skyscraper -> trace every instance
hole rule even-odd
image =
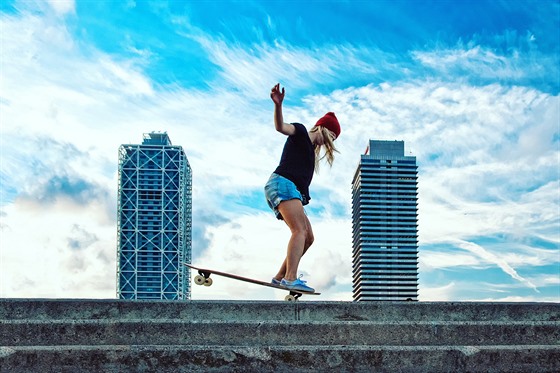
[[[192,175],[188,160],[181,146],[173,146],[167,133],[149,133],[144,135],[142,145],[124,144],[119,147],[119,180],[118,191],[117,294],[120,299],[190,299],[190,271],[182,263],[191,261],[192,204]]]
[[[378,301],[417,300],[418,292],[418,242],[417,219],[417,174],[416,157],[404,155],[404,141],[386,141],[370,140],[368,150],[361,158],[352,183],[353,257],[353,300],[358,301]]]

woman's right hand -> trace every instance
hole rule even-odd
[[[285,93],[285,88],[282,88],[281,92],[280,90],[280,82],[273,87],[271,91],[270,96],[275,105],[281,105],[283,101]]]

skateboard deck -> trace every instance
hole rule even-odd
[[[288,301],[295,301],[303,295],[320,295],[320,293],[314,292],[308,292],[289,289],[279,285],[275,285],[269,282],[248,278],[234,274],[205,268],[197,267],[191,264],[183,263],[185,266],[198,271],[199,275],[195,276],[194,281],[197,285],[211,286],[213,282],[210,276],[213,274],[224,277],[237,280],[273,288],[290,292],[284,299]]]

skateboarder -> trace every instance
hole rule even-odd
[[[283,118],[282,105],[285,94],[285,88],[280,89],[280,84],[276,84],[272,89],[270,96],[274,104],[274,119],[275,129],[288,137],[285,144],[279,165],[270,177],[265,187],[265,194],[269,205],[275,213],[277,218],[285,221],[291,232],[291,237],[288,244],[287,255],[272,283],[281,285],[291,289],[313,292],[314,289],[306,285],[306,282],[297,277],[298,266],[301,258],[314,241],[312,227],[302,207],[308,204],[310,199],[309,188],[314,172],[318,170],[319,160],[326,158],[328,164],[332,166],[336,149],[333,142],[340,136],[341,129],[339,123],[334,113],[330,112],[319,119],[313,128],[309,132],[301,123],[285,123]],[[321,157],[323,147],[325,151]]]

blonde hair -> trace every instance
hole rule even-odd
[[[335,146],[329,130],[322,126],[314,126],[309,132],[316,132],[320,131],[324,139],[324,145],[315,145],[315,172],[318,173],[320,161],[325,158],[331,168],[334,161],[334,153],[338,151]],[[324,154],[321,157],[321,150],[324,146],[325,150]]]

